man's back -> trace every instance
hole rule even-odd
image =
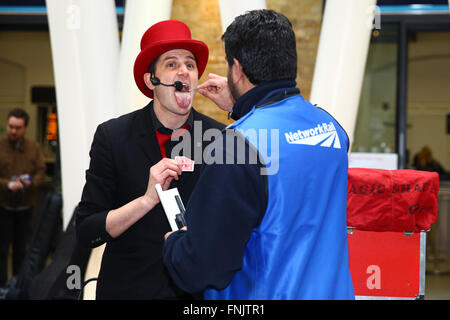
[[[241,270],[236,273],[232,281],[224,290],[218,291],[211,289],[206,291],[205,298],[210,299],[352,299],[354,295],[348,264],[348,251],[346,227],[346,208],[347,158],[348,139],[345,132],[329,114],[305,101],[301,96],[297,95],[268,106],[257,108],[231,126],[249,138],[256,132],[259,138],[253,141],[253,145],[265,160],[267,172],[267,183],[268,199],[266,211],[260,225],[252,233],[246,247]]]

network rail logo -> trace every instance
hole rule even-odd
[[[309,128],[305,130],[298,130],[294,132],[290,131],[290,132],[285,133],[285,138],[289,144],[296,144],[316,146],[326,147],[330,147],[338,149],[342,148],[341,147],[340,140],[333,122],[319,124],[313,128]]]

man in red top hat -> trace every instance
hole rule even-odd
[[[161,299],[190,298],[173,284],[162,262],[163,237],[170,227],[155,189],[155,184],[160,184],[164,190],[177,187],[184,204],[187,202],[199,176],[197,161],[193,171],[183,172],[171,153],[177,142],[172,139],[175,132],[179,142],[199,135],[191,134],[195,127],[205,131],[213,128],[222,130],[224,125],[195,111],[192,105],[198,82],[205,69],[208,58],[208,48],[203,42],[192,40],[189,28],[181,21],[167,20],[155,24],[146,31],[141,40],[141,51],[135,60],[134,71],[135,81],[141,92],[153,100],[144,108],[98,125],[90,151],[91,159],[81,200],[76,209],[76,222],[77,238],[82,245],[96,247],[106,242],[97,284],[96,299]],[[190,140],[191,149],[185,154],[175,155],[191,157],[198,146],[205,147],[207,142]]]

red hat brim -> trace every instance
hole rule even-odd
[[[194,40],[168,40],[166,41],[159,41],[147,46],[140,52],[135,61],[134,68],[134,76],[136,84],[142,93],[150,98],[153,98],[153,92],[146,86],[144,79],[144,74],[148,72],[149,67],[154,60],[167,51],[175,49],[184,49],[193,53],[197,60],[198,78],[202,76],[207,64],[209,54],[209,50],[206,44],[200,41]]]

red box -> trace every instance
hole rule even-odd
[[[425,266],[426,232],[415,233],[363,231],[349,228],[348,240],[349,244],[349,261],[356,299],[423,299],[425,283]]]

